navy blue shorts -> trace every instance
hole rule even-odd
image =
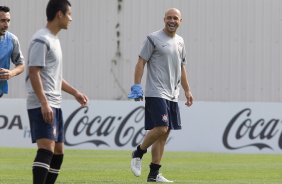
[[[163,126],[168,126],[170,130],[171,129],[176,130],[181,129],[181,122],[179,109],[178,104],[177,102],[173,102],[165,99],[153,97],[146,97],[145,100],[145,130],[150,130],[154,128],[154,127]]]
[[[60,143],[64,142],[64,132],[63,119],[62,112],[60,108],[52,108],[53,110],[54,116],[54,120],[52,124],[50,123],[46,123],[43,118],[41,111],[41,108],[37,108],[33,109],[28,109],[28,113],[30,124],[31,135],[32,143],[34,143],[39,139],[44,138],[48,139],[53,140],[58,143]]]

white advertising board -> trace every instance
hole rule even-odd
[[[171,131],[169,139],[165,150],[177,151],[214,152],[245,153],[281,153],[282,147],[282,116],[281,111],[282,107],[282,103],[254,103],[212,102],[194,102],[193,107],[186,107],[183,102],[179,102],[182,122],[182,130]],[[91,100],[88,106],[81,108],[75,100],[64,100],[62,106],[65,124],[65,142],[66,148],[81,149],[116,149],[131,150],[141,142],[146,132],[143,128],[144,122],[144,103],[131,101],[101,101]],[[0,147],[36,147],[31,142],[30,137],[29,122],[26,107],[25,99],[0,99]]]

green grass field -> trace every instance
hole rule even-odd
[[[163,166],[161,170],[164,176],[178,183],[201,184],[282,184],[282,155],[272,155],[262,154],[258,155],[252,154],[193,153],[189,152],[166,152],[162,162]],[[66,149],[65,156],[60,175],[57,181],[58,184],[131,184],[146,183],[146,179],[148,171],[148,166],[150,162],[150,154],[145,155],[143,161],[142,177],[134,177],[129,168],[131,151],[113,151],[91,150],[74,150]],[[31,167],[36,150],[32,149],[6,148],[0,148],[0,184],[32,184]]]

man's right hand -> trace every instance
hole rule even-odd
[[[52,124],[54,119],[54,116],[52,108],[51,108],[47,102],[42,104],[41,105],[41,111],[43,118],[46,123],[48,123]]]
[[[141,84],[135,84],[131,86],[131,91],[128,95],[129,100],[130,99],[134,99],[135,101],[139,101],[141,100],[142,102],[143,98],[143,92]]]

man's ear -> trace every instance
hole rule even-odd
[[[58,11],[57,13],[57,17],[60,18],[64,17],[63,16],[63,15],[62,11]]]

